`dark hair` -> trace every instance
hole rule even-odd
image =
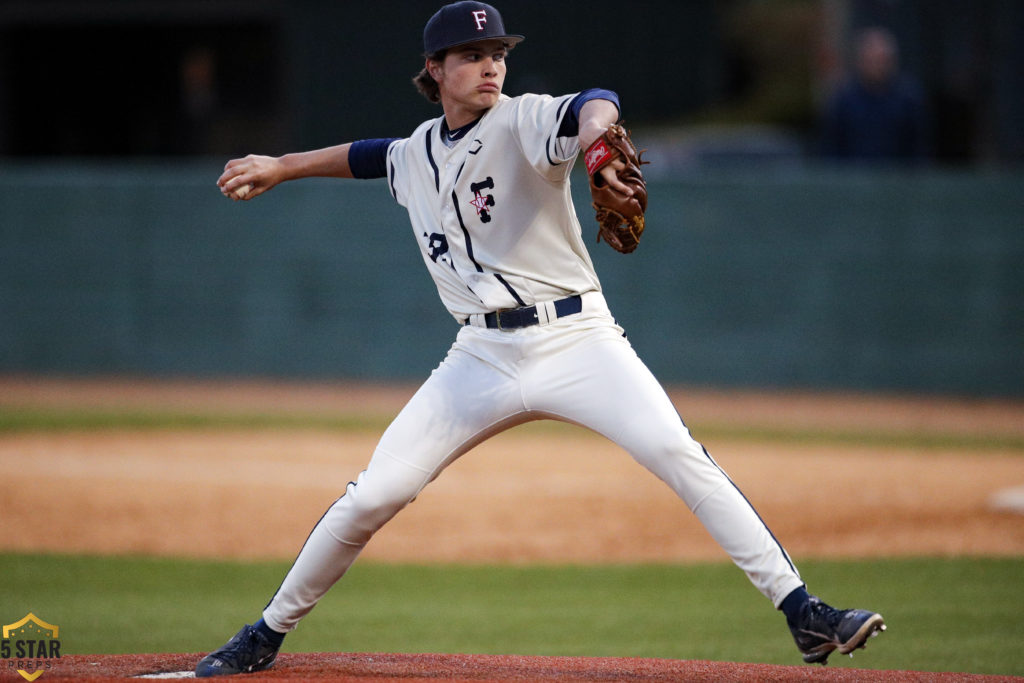
[[[426,99],[435,104],[440,102],[440,89],[438,84],[430,74],[425,65],[424,68],[411,80],[417,89]],[[448,50],[441,50],[424,56],[428,60],[440,62],[444,60]]]

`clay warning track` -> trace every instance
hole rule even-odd
[[[978,675],[974,674],[872,670],[813,666],[789,666],[682,660],[633,658],[551,657],[500,655],[341,653],[295,653],[281,655],[272,670],[240,677],[244,681],[291,679],[322,681],[406,681],[437,680],[474,682],[489,681],[713,681],[753,682],[812,681],[819,683],[866,681],[907,682],[981,682],[1024,681],[1018,677]],[[46,673],[45,680],[50,682],[88,679],[92,681],[122,680],[145,676],[142,680],[181,678],[190,673],[201,654],[146,654],[142,655],[78,655],[61,658]],[[7,679],[5,671],[0,678]]]

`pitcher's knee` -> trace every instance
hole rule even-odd
[[[396,482],[386,486],[381,483],[367,480],[361,475],[357,482],[350,483],[344,496],[334,503],[325,516],[324,522],[334,537],[343,542],[356,545],[364,545],[372,535],[414,499],[422,483]]]
[[[701,467],[707,464],[707,456],[701,445],[694,440],[687,429],[680,424],[678,428],[664,429],[651,429],[636,437],[628,449],[636,460],[646,467],[655,468],[659,466],[680,467]]]
[[[691,507],[705,495],[728,482],[728,478],[711,458],[700,444],[694,441],[688,437],[684,439],[676,437],[648,445],[641,450],[631,450],[634,459],[664,482]]]

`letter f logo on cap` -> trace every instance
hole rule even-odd
[[[461,0],[444,6],[433,15],[424,27],[423,39],[425,55],[435,54],[442,50],[486,39],[500,39],[508,49],[525,39],[521,34],[510,34],[506,33],[500,12],[492,6],[476,0]]]

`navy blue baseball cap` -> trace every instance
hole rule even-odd
[[[500,13],[493,6],[480,2],[466,0],[446,5],[434,14],[425,26],[423,37],[425,54],[430,55],[446,49],[482,40],[495,39],[503,40],[510,47],[524,40],[524,36],[506,33]]]

